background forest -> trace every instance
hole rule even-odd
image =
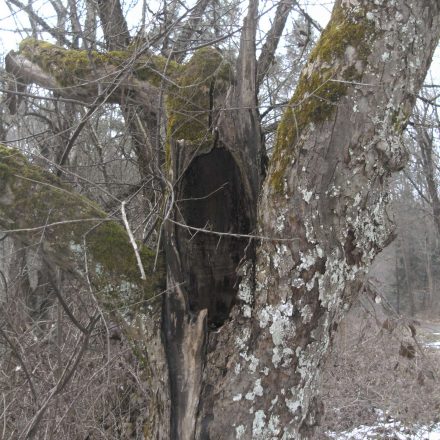
[[[22,85],[7,63],[12,40],[18,44],[29,37],[70,49],[103,52],[130,47],[134,54],[167,57],[169,63],[186,63],[195,50],[214,46],[226,61],[234,64],[239,54],[241,29],[247,5],[237,0],[204,0],[191,5],[175,0],[160,2],[125,0],[120,2],[126,23],[130,42],[114,40],[112,48],[105,38],[105,27],[124,25],[104,18],[114,1],[84,0],[0,0],[0,37],[3,41],[0,76],[0,144],[19,149],[32,163],[58,176],[124,225],[131,236],[154,250],[159,249],[167,199],[163,186],[162,165],[168,159],[157,151],[167,142],[167,134],[159,123],[151,150],[156,152],[157,163],[145,163],[142,175],[137,143],[150,128],[145,110],[135,107],[128,92],[124,104],[116,103],[102,91],[109,86],[103,81],[93,85],[101,96],[67,96],[34,83]],[[315,438],[355,438],[353,434],[342,434],[362,424],[379,424],[381,432],[374,428],[370,438],[428,438],[426,432],[440,420],[439,352],[433,348],[440,339],[440,116],[438,100],[440,89],[440,60],[436,55],[403,136],[410,160],[404,170],[392,176],[389,213],[396,225],[394,241],[375,260],[358,300],[340,326],[332,355],[327,359],[322,390],[326,412]],[[36,247],[16,243],[8,229],[2,227],[0,242],[0,437],[6,439],[100,439],[149,438],[146,432],[146,398],[152,387],[121,328],[101,307],[93,289],[82,289],[61,270],[47,271]],[[257,55],[273,53],[267,45],[272,42],[278,50],[264,62],[266,71],[258,95],[262,132],[268,158],[273,154],[276,133],[283,112],[298,83],[300,73],[322,31],[333,2],[286,1],[282,10],[278,2],[261,2],[258,10]],[[275,45],[272,38],[279,22],[283,35]],[[213,331],[221,325],[214,320],[209,323]],[[132,304],[126,304],[124,313],[131,315]],[[156,254],[154,266],[160,267],[160,256]],[[47,226],[53,221],[48,211]],[[155,82],[167,81],[159,75]],[[217,319],[225,319],[219,309]],[[44,226],[37,232],[44,236]]]

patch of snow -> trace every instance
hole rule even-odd
[[[379,409],[375,411],[378,415],[378,421],[373,425],[361,425],[349,431],[337,432],[327,432],[329,438],[337,440],[356,440],[367,439],[392,438],[396,440],[440,440],[440,423],[434,424],[430,426],[420,425],[406,426],[401,422],[392,418],[388,415],[386,415]]]

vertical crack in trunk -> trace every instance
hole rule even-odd
[[[239,280],[237,268],[245,253],[247,240],[235,236],[221,235],[214,233],[248,234],[251,226],[247,199],[239,168],[230,152],[223,148],[214,148],[208,153],[193,159],[176,187],[177,203],[175,218],[189,228],[174,225],[168,229],[168,256],[173,255],[174,264],[169,266],[168,284],[171,290],[165,299],[163,319],[170,375],[171,411],[171,432],[174,439],[194,439],[196,421],[202,384],[202,375],[205,359],[207,331],[221,327],[228,317],[232,307],[235,303]],[[211,231],[206,232],[190,228],[195,228]]]
[[[249,233],[249,221],[246,215],[244,194],[238,169],[230,153],[223,149],[214,149],[210,153],[196,158],[186,172],[182,181],[179,207],[185,222],[188,226],[225,233]],[[212,328],[220,327],[227,318],[235,299],[237,288],[237,279],[236,270],[239,262],[243,256],[246,243],[243,239],[188,230],[180,232],[179,247],[188,293],[189,311],[193,312],[208,309],[208,325]]]

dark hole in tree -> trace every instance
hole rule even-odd
[[[187,225],[198,228],[208,229],[213,231],[245,234],[249,233],[249,219],[247,213],[245,194],[238,168],[231,154],[223,148],[215,148],[210,153],[198,157],[194,160],[184,174],[181,186],[179,207]],[[191,231],[181,233],[178,244],[181,253],[190,310],[195,311],[208,308],[208,324],[212,329],[221,326],[227,318],[235,300],[238,286],[237,267],[244,254],[247,240],[241,238],[217,235],[208,233]]]

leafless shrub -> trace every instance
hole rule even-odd
[[[439,365],[440,354],[438,350],[429,349],[424,346],[429,334],[424,323],[385,313],[377,304],[364,301],[352,309],[340,326],[335,343],[335,349],[328,360],[322,380],[322,393],[326,411],[321,426],[321,437],[326,439],[325,432],[332,431],[340,432],[354,428],[362,424],[374,424],[378,418],[378,411],[382,411],[388,416],[400,421],[407,426],[437,422],[440,411],[440,369]]]

